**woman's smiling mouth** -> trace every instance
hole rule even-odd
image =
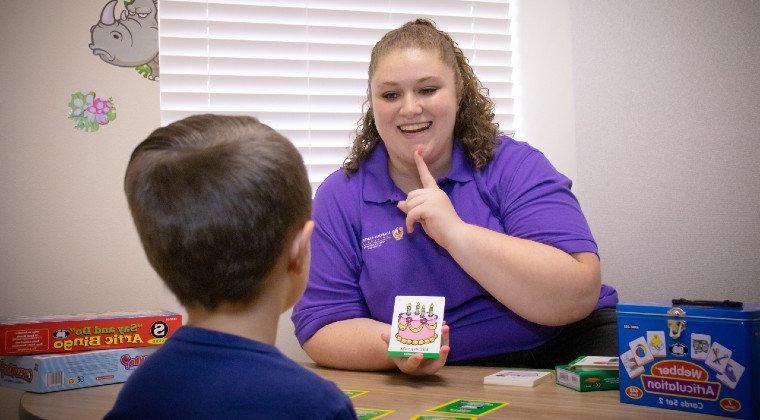
[[[420,132],[426,130],[431,127],[432,121],[421,123],[407,124],[396,126],[399,130],[406,134],[412,134]]]

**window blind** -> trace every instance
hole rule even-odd
[[[420,1],[362,0],[161,0],[159,6],[160,95],[161,123],[165,125],[189,115],[208,112],[231,115],[252,115],[284,134],[301,152],[308,169],[313,191],[331,173],[340,167],[348,152],[366,99],[367,71],[371,49],[384,33],[418,17],[430,18],[441,29],[449,33],[465,54],[496,105],[496,119],[502,131],[510,131],[514,122],[512,97],[509,5],[507,0],[424,0]]]

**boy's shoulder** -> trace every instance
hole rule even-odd
[[[213,331],[183,327],[160,349],[149,358],[133,375],[125,385],[109,418],[121,418],[120,413],[129,413],[133,416],[143,412],[147,415],[161,413],[164,408],[174,407],[172,412],[182,418],[182,413],[194,416],[203,416],[219,417],[219,413],[227,413],[231,416],[259,413],[267,413],[281,417],[294,417],[289,414],[307,413],[311,410],[322,410],[326,413],[343,411],[349,402],[336,385],[322,378],[283,355],[273,346],[236,336]],[[294,390],[307,390],[294,396]]]

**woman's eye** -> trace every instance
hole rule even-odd
[[[385,99],[391,101],[397,99],[399,95],[395,92],[387,92],[382,95],[382,97]]]
[[[430,95],[436,92],[437,90],[437,88],[433,87],[428,87],[420,89],[420,94],[425,95]]]

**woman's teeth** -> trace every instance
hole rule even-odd
[[[424,122],[426,123],[407,124],[398,126],[399,130],[405,133],[415,133],[423,131],[429,128],[432,124],[432,122]]]

